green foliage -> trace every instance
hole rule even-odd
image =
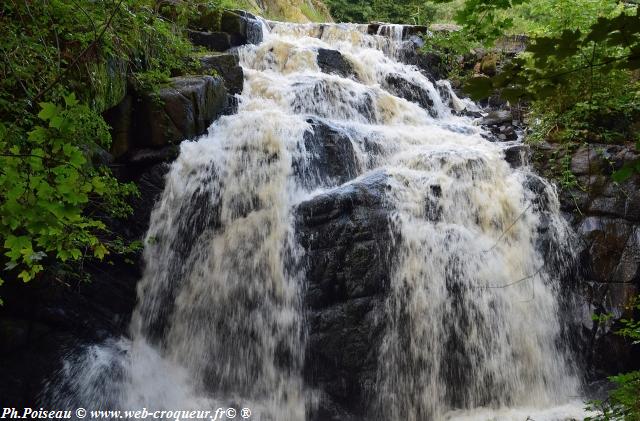
[[[108,255],[128,253],[140,244],[128,244],[108,230],[104,220],[126,216],[131,210],[126,199],[137,192],[133,185],[119,183],[99,158],[101,150],[109,150],[111,141],[107,125],[99,113],[119,102],[125,94],[128,79],[132,79],[143,89],[154,90],[170,77],[193,69],[193,47],[184,34],[186,20],[193,10],[212,10],[220,7],[220,2],[191,1],[179,2],[175,19],[162,16],[158,11],[163,1],[143,0],[117,0],[109,2],[85,0],[51,0],[36,3],[22,0],[8,0],[0,4],[0,25],[2,32],[0,71],[0,250],[1,278],[32,280],[44,271],[54,276],[53,269],[74,274],[73,264],[87,258],[103,259]]]
[[[397,1],[389,0],[376,0],[370,1],[358,0],[354,1],[346,0],[328,0],[327,3],[335,20],[341,22],[356,22],[363,23],[376,21],[383,22],[414,24],[425,24],[432,21],[436,13],[436,9],[432,3],[419,0],[401,0]]]
[[[463,26],[467,37],[473,40],[489,43],[501,36],[510,28],[514,25],[512,17],[505,17],[502,11],[512,8],[517,5],[522,4],[524,0],[466,0],[455,15],[455,21]],[[437,0],[436,3],[447,3],[452,0]]]
[[[526,51],[504,65],[497,76],[490,78],[479,76],[467,80],[465,88],[473,98],[481,99],[497,91],[501,97],[515,104],[524,101],[530,104],[529,120],[534,131],[531,137],[560,142],[585,142],[612,143],[637,141],[639,129],[635,123],[640,117],[640,84],[633,72],[640,69],[640,13],[637,6],[625,8],[615,1],[564,0],[550,3],[546,0],[531,0],[509,11],[512,16],[518,9],[528,11],[527,17],[535,20],[524,26],[522,16],[519,25],[528,28],[531,39]],[[632,162],[614,174],[614,180],[622,181],[640,170],[638,163]],[[467,21],[467,27],[475,28],[476,22]]]
[[[84,212],[87,208],[100,209],[114,216],[125,216],[130,209],[125,200],[127,196],[136,192],[132,185],[120,185],[105,168],[92,166],[88,159],[88,148],[108,146],[110,139],[106,125],[100,117],[87,106],[79,103],[74,94],[64,96],[64,105],[47,102],[40,103],[39,121],[26,134],[19,127],[0,125],[0,191],[4,192],[0,207],[0,235],[3,239],[4,254],[7,259],[5,270],[17,273],[17,277],[26,282],[31,280],[44,269],[46,263],[52,258],[60,261],[77,260],[88,254],[101,260],[109,252],[105,234],[106,227],[104,223]]]
[[[594,23],[600,17],[611,17],[620,13],[623,9],[621,2],[606,0],[528,0],[515,7],[500,13],[513,20],[513,25],[508,32],[520,34],[525,33],[533,37],[556,35],[567,29],[573,30],[587,28]]]
[[[557,101],[562,110],[575,106],[578,98],[584,99],[585,95],[591,102],[579,101],[585,106],[593,105],[593,95],[606,94],[606,89],[630,81],[628,71],[640,68],[640,16],[636,7],[632,12],[618,14],[614,17],[601,17],[587,29],[565,29],[557,34],[533,38],[525,53],[507,64],[499,75],[489,80],[472,80],[468,86],[471,92],[476,98],[488,95],[492,90],[497,89],[508,99],[513,100],[524,98],[538,101],[552,99]],[[575,90],[580,90],[580,96],[576,95]]]

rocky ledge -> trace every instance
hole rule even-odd
[[[619,326],[618,320],[633,315],[629,305],[631,301],[640,291],[640,176],[635,175],[620,183],[614,181],[611,175],[627,163],[636,162],[640,157],[632,144],[613,145],[607,144],[585,144],[572,148],[556,143],[543,143],[533,146],[533,164],[541,174],[564,182],[559,185],[561,208],[579,237],[577,247],[579,254],[579,272],[582,282],[582,289],[579,293],[584,305],[585,314],[612,314],[614,319],[605,323],[595,323],[586,316],[584,323],[586,349],[582,349],[594,378],[640,368],[640,355],[634,350],[629,341],[614,333]]]

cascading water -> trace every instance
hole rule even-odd
[[[236,115],[221,117],[202,138],[181,144],[181,152],[166,178],[166,188],[153,213],[144,254],[146,267],[137,292],[139,301],[131,325],[130,338],[90,347],[66,361],[62,381],[51,387],[49,400],[69,407],[183,409],[214,408],[236,404],[253,409],[252,419],[285,421],[305,420],[315,394],[305,386],[301,374],[304,359],[304,270],[300,264],[303,251],[296,241],[294,217],[296,205],[355,177],[383,171],[388,179],[387,195],[398,240],[386,246],[397,251],[386,305],[387,328],[380,349],[379,367],[369,419],[400,420],[472,419],[556,420],[581,417],[580,404],[570,404],[579,393],[579,382],[561,329],[559,280],[571,253],[569,233],[561,219],[553,189],[525,168],[514,170],[505,161],[502,147],[483,138],[482,129],[458,113],[475,105],[456,97],[447,81],[433,83],[415,68],[396,61],[402,38],[402,27],[381,27],[376,35],[368,35],[366,25],[301,25],[273,23],[260,44],[243,46],[238,52],[246,79]],[[313,163],[314,151],[304,142],[315,118],[350,138],[357,156],[346,180],[319,174]],[[317,60],[321,49],[338,50],[352,69],[351,74],[323,74]]]

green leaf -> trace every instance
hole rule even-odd
[[[55,104],[48,102],[44,103],[39,104],[42,109],[38,114],[39,118],[46,121],[49,120],[58,114],[58,108]]]
[[[614,181],[619,183],[625,181],[631,177],[633,175],[634,171],[633,167],[629,166],[623,166],[622,168],[614,172],[611,177]]]
[[[105,255],[108,254],[108,250],[102,244],[98,244],[94,249],[94,256],[99,259],[102,260],[103,260]]]
[[[488,97],[492,93],[493,89],[493,84],[491,79],[487,77],[475,77],[467,81],[467,82],[464,86],[464,90],[469,94],[471,98],[477,100],[482,99]]]
[[[63,123],[64,123],[64,119],[62,116],[58,115],[55,116],[50,119],[50,121],[49,126],[58,129],[60,129]]]
[[[76,99],[75,92],[74,94],[73,92],[68,95],[63,97],[66,105],[68,107],[72,107],[78,104],[80,102]]]
[[[524,88],[520,87],[511,87],[503,89],[500,93],[501,97],[512,103],[517,102],[521,98],[525,96],[526,92]]]
[[[48,132],[45,128],[40,126],[36,126],[33,130],[30,131],[28,135],[28,139],[36,143],[36,144],[40,144],[46,141],[48,136]]]

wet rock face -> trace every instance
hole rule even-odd
[[[404,63],[417,66],[420,71],[433,81],[441,80],[446,78],[450,70],[440,54],[429,52],[423,52],[419,51],[415,48],[408,48],[401,52],[400,60]]]
[[[575,177],[575,187],[562,188],[559,197],[562,210],[568,214],[572,225],[580,239],[578,246],[580,253],[580,271],[583,282],[586,313],[610,313],[614,315],[614,322],[603,325],[586,323],[588,343],[588,349],[583,351],[597,375],[612,374],[627,370],[640,368],[638,356],[629,342],[613,333],[618,328],[615,319],[632,316],[626,308],[632,298],[640,292],[640,177],[634,176],[622,183],[615,183],[611,176],[612,172],[620,168],[627,162],[634,162],[639,157],[633,145],[617,145],[595,144],[584,145],[570,151],[557,144],[546,143],[535,147],[533,153],[533,163],[542,174],[550,176],[559,171],[570,171]]]
[[[503,109],[497,109],[490,112],[479,121],[479,124],[485,126],[492,135],[490,140],[495,141],[513,141],[518,139],[517,128],[512,114],[510,111]]]
[[[339,51],[319,47],[317,55],[317,63],[321,70],[326,73],[339,75],[343,77],[349,77],[354,76],[354,71],[352,66],[342,55]]]
[[[143,146],[161,147],[170,144],[176,144],[204,133],[213,120],[223,113],[227,99],[227,92],[222,79],[210,76],[172,78],[170,86],[161,89],[157,94],[151,93],[146,93],[142,95],[139,109],[141,114],[138,118],[134,119],[134,131],[139,139],[145,139]]]
[[[131,152],[145,148],[161,148],[171,145],[178,145],[182,140],[192,138],[205,133],[210,124],[218,117],[229,110],[229,102],[228,91],[222,77],[203,76],[181,77],[172,78],[170,84],[157,92],[137,91],[133,90],[121,103],[104,114],[105,119],[112,128],[113,142],[111,152],[117,159]]]
[[[202,69],[205,72],[213,70],[219,74],[223,78],[229,94],[237,94],[242,92],[244,79],[244,74],[242,68],[239,64],[239,60],[236,54],[210,54],[200,58]]]
[[[306,121],[311,124],[311,129],[304,133],[304,143],[308,159],[303,162],[295,162],[294,170],[300,178],[301,182],[305,183],[307,188],[315,188],[321,186],[329,187],[342,184],[356,177],[360,171],[356,153],[349,137],[346,133],[322,120],[318,119],[310,119]]]
[[[188,30],[187,33],[190,41],[195,45],[203,47],[211,51],[222,52],[226,51],[232,47],[232,43],[230,35],[228,33],[215,31],[213,32],[206,31]]]
[[[517,144],[506,147],[504,150],[505,155],[505,159],[513,168],[517,168],[521,167],[525,165],[529,162],[531,153],[529,147],[524,144]]]
[[[375,384],[379,346],[383,335],[385,297],[389,290],[390,272],[393,265],[393,253],[390,246],[393,239],[390,218],[391,209],[385,199],[386,175],[380,171],[358,181],[337,188],[301,204],[297,209],[297,229],[299,241],[306,251],[307,282],[305,296],[306,317],[309,323],[304,378],[308,385],[319,392],[319,406],[312,411],[312,420],[367,419],[365,410]]]
[[[386,89],[393,94],[397,96],[419,105],[426,110],[431,110],[434,104],[433,101],[425,90],[411,81],[406,79],[399,74],[391,74],[386,77]]]
[[[189,22],[190,29],[187,34],[194,45],[202,46],[212,51],[224,52],[230,48],[244,45],[248,43],[259,44],[262,40],[262,36],[261,25],[257,18],[248,12],[237,10],[225,10],[221,13],[217,11],[209,11],[205,10],[200,13],[196,19]]]

